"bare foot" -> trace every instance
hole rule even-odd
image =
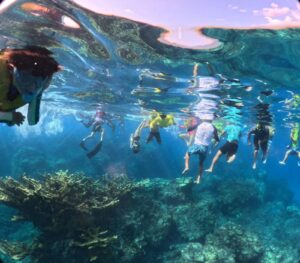
[[[254,163],[252,167],[252,169],[254,169],[255,171],[256,167],[256,163]]]
[[[205,171],[210,173],[214,171],[213,170],[212,168],[208,168],[210,169],[206,169]]]
[[[186,175],[189,170],[189,168],[185,168],[182,172],[182,175]]]
[[[197,176],[196,181],[195,179],[195,184],[200,184],[201,182],[201,176]]]
[[[280,161],[279,164],[285,165],[286,163],[284,161]]]
[[[227,161],[227,163],[230,163],[234,161],[236,157],[235,153],[234,155],[230,156]]]
[[[267,160],[265,157],[262,161],[263,164],[266,164]]]

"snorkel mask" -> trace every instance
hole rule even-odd
[[[43,91],[49,86],[52,76],[43,77],[41,76],[34,76],[31,70],[19,70],[14,66],[12,77],[13,75],[13,84],[20,94],[24,102],[29,104],[28,109],[27,118],[29,125],[34,125],[38,123],[39,119],[39,112],[41,99]]]
[[[45,90],[49,85],[51,80],[51,76],[47,77],[37,76],[32,75],[32,71],[30,70],[19,70],[15,67],[14,66],[13,73],[13,84],[17,89],[21,95],[24,102],[29,103],[30,103],[37,97],[42,94],[43,90]]]

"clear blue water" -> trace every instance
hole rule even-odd
[[[30,44],[43,46],[52,50],[56,59],[65,69],[56,75],[42,102],[40,123],[36,126],[8,127],[4,124],[0,125],[1,147],[0,177],[10,176],[18,180],[22,174],[40,180],[44,174],[52,174],[59,170],[67,170],[71,173],[83,172],[86,176],[98,179],[107,174],[114,176],[122,173],[135,180],[161,178],[171,180],[180,178],[184,165],[183,157],[187,148],[185,142],[178,137],[179,132],[184,132],[179,127],[188,116],[186,108],[193,114],[215,113],[215,120],[235,120],[243,125],[243,133],[236,161],[229,165],[222,158],[217,164],[213,174],[204,173],[203,184],[213,178],[226,181],[231,178],[255,178],[262,174],[267,178],[267,185],[274,180],[294,195],[290,204],[297,205],[300,201],[300,169],[295,156],[291,156],[285,167],[278,163],[283,157],[288,144],[291,127],[300,121],[299,103],[292,99],[299,93],[300,80],[299,75],[299,28],[278,31],[262,30],[242,30],[204,29],[204,33],[221,41],[223,45],[213,50],[198,51],[178,48],[159,43],[157,39],[162,29],[124,19],[96,14],[85,10],[67,1],[63,3],[47,1],[38,2],[53,11],[48,13],[35,11],[40,16],[35,16],[21,8],[22,1],[11,7],[2,14],[0,20],[0,48],[15,48]],[[266,113],[270,116],[269,124],[276,128],[267,163],[262,165],[259,157],[257,170],[252,169],[252,147],[247,145],[246,140],[247,133],[258,121],[258,106],[260,93],[267,90],[274,92],[264,100],[270,105]],[[99,106],[112,116],[112,120],[116,126],[114,131],[106,125],[102,149],[94,158],[88,159],[85,152],[79,146],[80,141],[89,134],[90,129],[83,126],[79,119],[81,115],[92,116]],[[141,150],[139,154],[133,154],[129,146],[129,135],[134,132],[140,121],[148,117],[152,110],[174,114],[177,125],[167,129],[161,129],[162,144],[158,145],[155,141],[145,144],[146,138],[149,131],[144,129],[141,140]],[[228,81],[214,88],[190,91],[193,68],[195,63],[199,63],[199,76],[209,76],[209,72],[203,62],[207,61],[212,65],[216,73],[231,79],[240,79],[240,84],[234,86],[233,82]],[[3,220],[0,233],[0,239],[21,240],[30,239],[32,234],[24,234],[28,228],[33,232],[31,225],[10,222],[9,219],[14,212],[2,206]],[[70,16],[80,25],[80,29],[70,29],[59,23],[62,15]],[[244,261],[237,259],[227,262],[295,262],[300,259],[295,256],[292,260],[283,257],[281,261]],[[192,158],[189,176],[196,176],[198,163],[197,158]],[[210,153],[205,163],[206,169],[219,146]],[[152,75],[161,72],[168,73],[161,79],[156,79]],[[203,107],[205,101],[214,104],[213,108]],[[167,92],[154,92],[158,88],[168,88]],[[242,107],[232,105],[232,101],[243,103]],[[252,86],[251,91],[246,91],[242,86]],[[295,250],[300,254],[299,246],[295,244]],[[224,216],[224,224],[231,221]],[[157,256],[164,253],[157,249]],[[202,244],[203,240],[192,240]],[[278,197],[277,203],[284,202]],[[95,140],[87,145],[92,146]],[[123,262],[139,262],[135,260]]]

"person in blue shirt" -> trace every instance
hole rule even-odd
[[[214,167],[217,162],[221,156],[226,154],[227,163],[230,163],[234,161],[236,157],[236,155],[238,148],[238,143],[239,139],[241,136],[241,130],[242,130],[240,126],[235,124],[229,124],[224,130],[221,135],[221,136],[225,134],[227,135],[226,142],[218,151],[214,157],[210,166],[206,171],[207,172],[213,172]]]

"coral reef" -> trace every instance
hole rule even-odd
[[[280,185],[270,188],[264,176],[252,177],[246,176],[208,179],[199,187],[194,185],[189,177],[173,180],[155,179],[132,182],[125,175],[103,176],[97,182],[82,175],[75,175],[60,171],[54,175],[48,176],[41,182],[24,176],[18,181],[8,178],[0,180],[0,201],[16,209],[19,213],[15,220],[26,220],[32,222],[39,232],[35,239],[25,244],[5,241],[0,242],[0,251],[16,259],[27,257],[33,262],[80,262],[135,263],[140,262],[183,263],[254,263],[293,263],[300,259],[300,252],[297,246],[300,240],[300,233],[297,229],[300,223],[300,208],[291,201],[287,190],[279,189]],[[277,197],[271,194],[270,190],[278,193]]]
[[[1,251],[5,252],[14,258],[19,259],[28,255],[32,258],[34,262],[64,262],[61,258],[61,253],[76,256],[76,260],[80,260],[81,257],[90,259],[90,261],[96,260],[99,253],[99,248],[104,248],[113,243],[117,237],[109,232],[105,227],[106,221],[105,216],[110,214],[110,209],[118,205],[120,198],[124,198],[132,190],[133,185],[124,178],[118,178],[114,181],[103,179],[99,181],[93,181],[82,175],[71,175],[66,172],[61,171],[52,176],[47,176],[43,182],[27,177],[22,177],[19,182],[11,178],[6,178],[0,182],[0,201],[5,204],[17,209],[20,213],[14,220],[29,220],[41,233],[35,241],[30,247],[19,246],[18,244],[10,244],[6,242],[0,243]],[[53,251],[53,254],[49,255],[49,251]],[[78,251],[80,255],[75,255]]]

